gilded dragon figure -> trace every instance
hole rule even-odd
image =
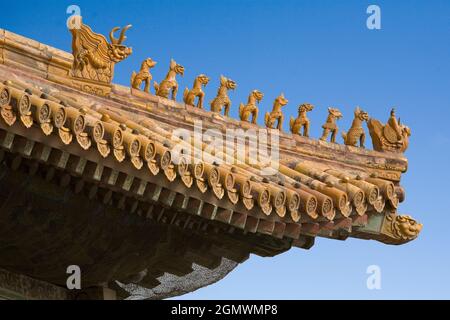
[[[145,82],[145,86],[144,91],[148,93],[150,93],[150,85],[152,80],[152,76],[150,73],[150,69],[154,67],[157,63],[150,58],[148,58],[142,63],[140,71],[138,72],[139,73],[133,72],[131,79],[131,84],[132,88],[139,90],[140,90],[142,83]]]
[[[392,109],[391,112],[390,117],[386,125],[384,125],[379,121],[375,119],[370,119],[368,122],[368,126],[369,132],[371,136],[374,150],[379,151],[387,151],[403,153],[408,148],[409,142],[409,138],[411,134],[410,128],[406,126],[401,124],[400,119],[397,120],[395,113],[395,109]]]
[[[290,129],[293,134],[301,134],[301,130],[303,127],[303,136],[305,137],[309,137],[309,133],[310,121],[307,116],[307,113],[313,110],[314,106],[310,104],[306,103],[301,105],[300,104],[298,111],[298,116],[296,119],[292,117],[290,119]]]
[[[233,90],[238,86],[234,81],[223,76],[220,76],[220,86],[218,90],[217,96],[210,102],[211,111],[221,113],[223,108],[225,108],[224,116],[229,116],[229,111],[231,107],[231,101],[228,96],[228,90]]]
[[[198,76],[197,76],[195,80],[194,81],[193,88],[194,89],[190,90],[186,87],[183,95],[183,99],[186,104],[194,106],[195,102],[195,99],[198,98],[197,104],[197,108],[199,108],[203,109],[203,103],[205,94],[204,93],[202,89],[202,87],[204,87],[209,83],[209,79],[206,75],[202,74]]]
[[[110,34],[110,44],[104,36],[93,32],[89,26],[82,24],[78,27],[70,29],[73,37],[72,44],[72,51],[74,58],[72,69],[72,74],[74,77],[96,81],[108,84],[110,84],[114,75],[114,68],[115,64],[123,60],[132,54],[132,48],[126,46],[122,44],[126,39],[125,33],[132,25],[125,26],[121,31],[119,38],[115,38],[114,34],[121,29],[118,27],[113,28]],[[74,16],[70,19],[78,19],[81,23],[81,17]]]
[[[182,76],[184,75],[184,67],[178,64],[172,59],[170,63],[170,67],[168,72],[164,80],[159,84],[156,82],[154,82],[154,88],[156,92],[156,95],[161,97],[168,98],[171,92],[171,99],[176,101],[176,97],[178,90],[178,83],[176,79],[176,75],[178,74]]]
[[[257,104],[262,100],[264,95],[260,91],[256,90],[253,90],[249,95],[247,104],[245,105],[241,102],[239,109],[239,113],[241,121],[245,121],[248,122],[250,117],[251,114],[252,116],[252,124],[256,124],[257,119],[259,111]]]
[[[285,98],[283,93],[281,93],[275,100],[273,106],[272,112],[268,113],[268,111],[265,115],[265,123],[268,129],[269,128],[273,128],[274,124],[278,119],[277,128],[277,129],[281,131],[282,129],[282,125],[284,118],[284,116],[282,112],[282,107],[288,104],[288,100]]]
[[[325,141],[327,140],[329,134],[331,133],[331,142],[334,143],[336,142],[336,136],[339,130],[335,121],[339,119],[343,116],[341,112],[336,108],[329,107],[328,110],[329,113],[326,122],[322,127],[323,129],[323,133],[320,139],[320,140]]]
[[[368,122],[369,118],[368,113],[364,111],[357,107],[354,113],[354,119],[348,133],[344,132],[343,131],[342,135],[345,145],[355,146],[359,143],[361,148],[365,148],[365,132],[363,126],[362,126],[364,121]]]

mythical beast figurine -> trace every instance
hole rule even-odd
[[[198,97],[197,108],[203,109],[203,103],[205,94],[204,93],[202,89],[202,87],[204,87],[209,83],[209,79],[206,75],[202,74],[198,76],[197,76],[195,80],[194,81],[193,88],[194,89],[190,90],[186,88],[183,95],[183,99],[186,104],[194,106],[195,101],[196,97]]]
[[[217,95],[210,103],[211,111],[221,113],[222,109],[225,108],[224,116],[229,116],[229,111],[231,107],[231,101],[228,96],[228,90],[234,90],[237,86],[234,81],[223,76],[220,76],[220,86]]]
[[[156,82],[154,82],[154,88],[156,92],[156,95],[161,97],[168,98],[171,91],[171,99],[176,101],[176,97],[178,90],[178,84],[176,80],[176,75],[178,74],[182,76],[184,75],[184,67],[178,64],[172,59],[170,63],[170,68],[167,74],[165,79],[159,84]]]
[[[386,151],[397,152],[401,153],[405,152],[408,147],[409,143],[409,138],[411,134],[410,128],[406,126],[401,124],[400,119],[397,120],[395,113],[395,109],[392,109],[389,120],[386,125],[381,124],[381,122],[375,119],[369,119],[368,123],[368,127],[372,140],[374,150],[379,151]]]
[[[248,122],[249,120],[250,115],[252,115],[252,124],[256,124],[257,119],[259,111],[257,104],[262,100],[264,95],[260,91],[256,90],[253,90],[249,95],[247,104],[245,105],[241,102],[239,109],[239,113],[241,121],[245,121]]]
[[[329,114],[327,118],[326,123],[322,126],[323,130],[323,132],[322,136],[319,140],[326,141],[327,139],[329,134],[331,133],[331,141],[332,143],[336,143],[336,136],[339,130],[335,121],[339,119],[343,116],[341,112],[336,108],[331,108],[331,106],[328,110]]]
[[[403,244],[415,239],[419,234],[423,228],[423,225],[415,220],[409,215],[403,215],[387,214],[384,219],[379,240],[385,243],[398,245]]]
[[[303,127],[303,136],[305,137],[309,137],[309,133],[310,121],[307,116],[307,112],[313,111],[314,107],[314,106],[310,104],[306,103],[299,106],[297,119],[296,119],[292,117],[290,119],[290,129],[293,134],[300,134],[301,136],[301,130]]]
[[[361,148],[365,148],[365,132],[363,126],[362,126],[364,121],[368,122],[369,118],[368,113],[364,111],[357,107],[354,113],[354,119],[351,127],[347,133],[343,132],[342,135],[345,145],[355,146],[359,143]]]
[[[80,16],[74,16],[70,19],[77,19],[69,21],[69,25],[79,25],[70,29],[73,37],[72,44],[72,51],[74,58],[72,69],[72,75],[78,78],[92,80],[107,84],[110,84],[114,75],[114,68],[115,64],[123,60],[132,54],[132,48],[126,47],[123,43],[126,39],[125,33],[132,25],[125,26],[121,31],[119,38],[115,38],[114,33],[121,29],[115,26],[110,33],[110,39],[111,43],[108,43],[107,39],[102,35],[94,33],[89,26],[82,24]]]
[[[144,91],[148,93],[150,93],[150,85],[152,80],[152,76],[150,73],[150,69],[154,67],[157,63],[150,58],[148,58],[142,63],[140,71],[138,72],[139,73],[133,72],[131,79],[131,84],[132,88],[139,90],[140,90],[142,83],[145,82],[145,86]]]
[[[275,100],[273,106],[272,112],[268,113],[268,111],[265,115],[265,123],[267,128],[271,128],[272,129],[276,121],[278,120],[277,127],[278,130],[282,131],[282,125],[284,118],[284,116],[282,112],[282,107],[288,104],[288,100],[285,98],[283,93],[282,92]]]

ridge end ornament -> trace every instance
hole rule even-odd
[[[389,214],[385,216],[381,230],[381,237],[380,241],[389,244],[400,245],[416,239],[423,228],[423,225],[408,215],[403,215]]]
[[[71,72],[72,77],[97,82],[104,84],[111,84],[114,76],[114,70],[115,64],[122,61],[132,54],[132,48],[128,47],[123,44],[127,37],[125,35],[126,31],[132,27],[128,25],[123,28],[117,27],[112,29],[109,36],[110,42],[103,35],[93,32],[91,28],[83,23],[81,16],[73,16],[69,19],[77,19],[76,27],[70,29],[72,36],[72,52],[74,59]],[[121,30],[118,38],[115,37],[115,33]]]

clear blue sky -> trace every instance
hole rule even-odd
[[[115,82],[128,86],[131,72],[138,68],[144,58],[151,57],[160,63],[153,70],[154,79],[160,81],[167,71],[171,56],[186,68],[185,77],[180,80],[180,91],[191,84],[196,74],[205,73],[213,78],[206,90],[208,102],[217,91],[219,74],[223,74],[238,82],[238,88],[231,96],[233,103],[232,117],[237,117],[238,102],[246,101],[249,92],[257,88],[266,94],[260,107],[264,112],[270,109],[274,98],[282,91],[291,102],[285,111],[288,117],[296,114],[297,106],[303,102],[311,102],[317,107],[310,115],[313,137],[318,137],[329,106],[339,107],[346,117],[339,124],[347,130],[351,122],[354,106],[359,105],[375,118],[386,121],[392,106],[397,106],[397,113],[413,131],[407,155],[409,159],[409,171],[402,180],[407,192],[407,198],[398,211],[410,214],[425,224],[419,239],[407,245],[396,247],[360,240],[335,241],[319,239],[310,251],[295,249],[274,258],[252,257],[221,282],[188,295],[182,298],[255,299],[349,298],[363,299],[422,298],[450,298],[450,211],[449,207],[450,155],[450,1],[287,1],[180,1],[42,1],[9,1],[2,4],[0,27],[70,52],[71,38],[65,26],[67,5],[79,4],[85,22],[105,35],[116,25],[133,24],[126,42],[134,48],[134,54],[116,67]],[[382,14],[382,29],[374,32],[366,28],[366,8],[371,4],[380,5]],[[381,266],[383,289],[371,291],[366,288],[366,267],[373,264]]]

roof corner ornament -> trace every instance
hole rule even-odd
[[[171,95],[171,99],[175,101],[178,90],[178,83],[176,79],[176,75],[184,76],[184,66],[180,65],[174,60],[172,59],[170,63],[170,67],[168,72],[164,80],[159,84],[156,82],[154,82],[154,88],[157,96],[165,98],[169,98],[170,93]]]
[[[195,104],[195,99],[198,98],[197,104],[196,107],[202,109],[203,109],[203,103],[205,94],[203,91],[202,87],[206,87],[210,80],[206,75],[202,74],[195,78],[192,91],[187,88],[186,87],[183,96],[183,100],[186,104],[194,106]]]
[[[296,119],[292,117],[290,119],[290,129],[293,134],[298,134],[302,135],[301,132],[302,127],[303,129],[303,136],[305,137],[309,137],[310,120],[308,119],[307,114],[309,112],[313,110],[314,106],[313,105],[308,103],[304,103],[299,106],[298,111],[298,116]]]
[[[275,99],[272,110],[269,114],[268,111],[265,115],[265,123],[267,128],[272,129],[276,121],[278,121],[277,125],[277,129],[281,131],[282,131],[282,125],[284,118],[284,116],[281,110],[283,106],[287,105],[289,101],[285,98],[283,93],[282,93]]]
[[[360,109],[360,107],[356,107],[354,114],[354,119],[352,123],[351,127],[347,133],[343,131],[342,135],[345,145],[354,146],[356,147],[359,142],[361,148],[365,148],[365,141],[366,135],[363,127],[363,123],[368,121],[369,117],[368,113]]]
[[[402,153],[406,151],[408,147],[409,143],[409,138],[411,134],[410,128],[400,123],[400,118],[397,120],[394,107],[391,111],[390,116],[386,125],[384,125],[379,121],[375,119],[369,119],[368,124],[369,132],[372,138],[373,145],[373,149],[377,151],[389,151],[393,152]]]
[[[336,121],[342,118],[343,116],[339,109],[331,107],[329,107],[328,110],[328,116],[326,122],[322,127],[323,129],[323,133],[320,139],[320,140],[325,141],[326,141],[330,133],[331,133],[331,141],[332,143],[336,143],[336,137],[339,130],[338,125],[337,127]]]
[[[245,105],[241,102],[239,109],[239,114],[241,121],[243,121],[248,122],[251,115],[252,115],[252,124],[256,124],[257,119],[259,111],[258,107],[258,103],[263,99],[264,94],[258,90],[253,90],[249,95],[247,104]]]
[[[390,244],[403,244],[413,240],[417,238],[423,227],[423,225],[419,223],[410,216],[404,215],[389,214],[385,216],[381,230],[381,234],[384,238],[379,241]]]
[[[132,73],[131,80],[131,86],[132,88],[137,90],[141,90],[141,87],[142,83],[146,83],[145,84],[144,92],[149,93],[150,93],[150,87],[152,79],[152,75],[150,73],[150,69],[154,67],[157,63],[157,62],[152,60],[151,58],[148,58],[142,62],[140,70],[138,73],[134,72]]]
[[[114,76],[114,68],[115,64],[125,59],[132,54],[132,48],[124,45],[123,43],[126,39],[125,32],[132,27],[129,25],[123,28],[115,27],[110,33],[110,44],[103,35],[94,33],[90,27],[82,23],[75,27],[70,29],[73,38],[72,43],[72,52],[74,59],[72,70],[72,77],[79,78],[99,82],[103,84],[110,84]],[[81,22],[81,16],[72,16],[71,19],[77,19]],[[121,29],[119,38],[115,38],[115,33]]]

